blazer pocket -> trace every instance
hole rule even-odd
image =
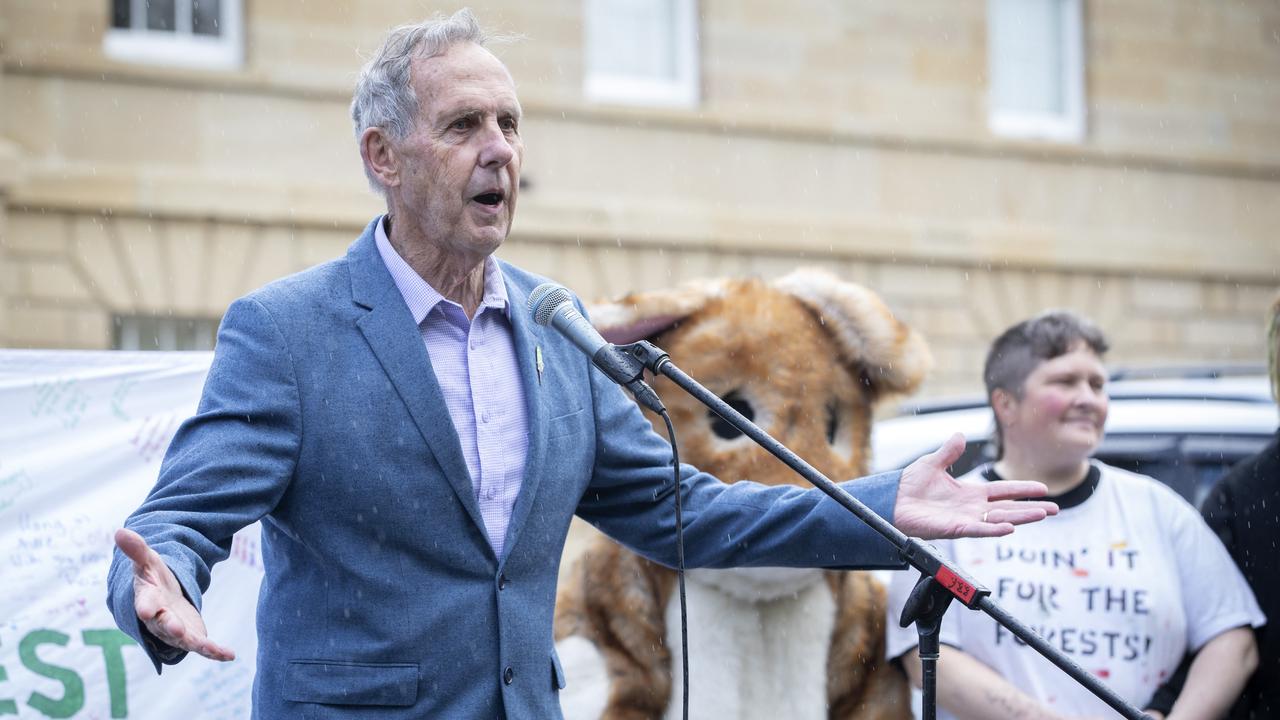
[[[566,680],[563,668],[556,652],[553,650],[551,654],[552,676],[553,683],[556,690],[563,690],[566,686]]]
[[[320,660],[299,660],[289,662],[283,684],[283,696],[286,701],[340,705],[408,707],[416,704],[418,695],[419,665],[412,663],[360,663]]]
[[[581,429],[580,422],[583,417],[583,410],[580,409],[549,419],[548,424],[547,439],[550,440],[574,434]]]

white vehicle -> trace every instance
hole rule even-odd
[[[1106,388],[1111,401],[1104,439],[1094,456],[1108,464],[1158,478],[1199,507],[1218,478],[1236,462],[1259,451],[1275,434],[1280,417],[1265,374],[1225,375],[1219,370],[1193,372],[1182,370],[1180,378],[1125,379],[1130,375],[1114,375]],[[963,432],[968,443],[964,454],[951,469],[956,477],[994,458],[994,419],[984,398],[977,396],[955,400],[931,402],[905,408],[900,416],[878,421],[872,427],[872,465],[876,472],[900,468],[938,447],[952,432]]]

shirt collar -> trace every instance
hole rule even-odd
[[[1100,470],[1095,463],[1090,462],[1083,482],[1072,489],[1058,495],[1035,498],[1038,500],[1054,502],[1058,505],[1060,510],[1066,510],[1082,504],[1094,494],[1100,482]],[[995,469],[994,464],[989,464],[982,470],[982,476],[989,481],[999,481],[1003,479]]]
[[[439,303],[457,304],[442,295],[413,270],[391,245],[385,229],[387,217],[383,216],[376,225],[375,240],[378,251],[396,286],[406,303],[416,324],[420,324]],[[486,308],[498,309],[510,320],[510,307],[503,274],[495,258],[490,256],[485,259],[483,296],[477,313]]]

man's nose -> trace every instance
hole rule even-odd
[[[496,121],[486,123],[481,139],[482,144],[478,160],[482,167],[500,168],[511,162],[515,155],[515,149],[511,140],[503,131]]]

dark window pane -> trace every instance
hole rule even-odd
[[[147,28],[153,30],[168,31],[172,32],[175,28],[175,5],[174,0],[146,0]]]
[[[217,36],[221,35],[220,16],[220,0],[194,0],[192,17],[193,33],[197,35]]]
[[[112,5],[112,27],[128,29],[131,24],[131,0],[113,0]]]
[[[123,350],[197,351],[213,350],[219,320],[212,318],[199,318],[145,315],[114,316],[113,348]]]

